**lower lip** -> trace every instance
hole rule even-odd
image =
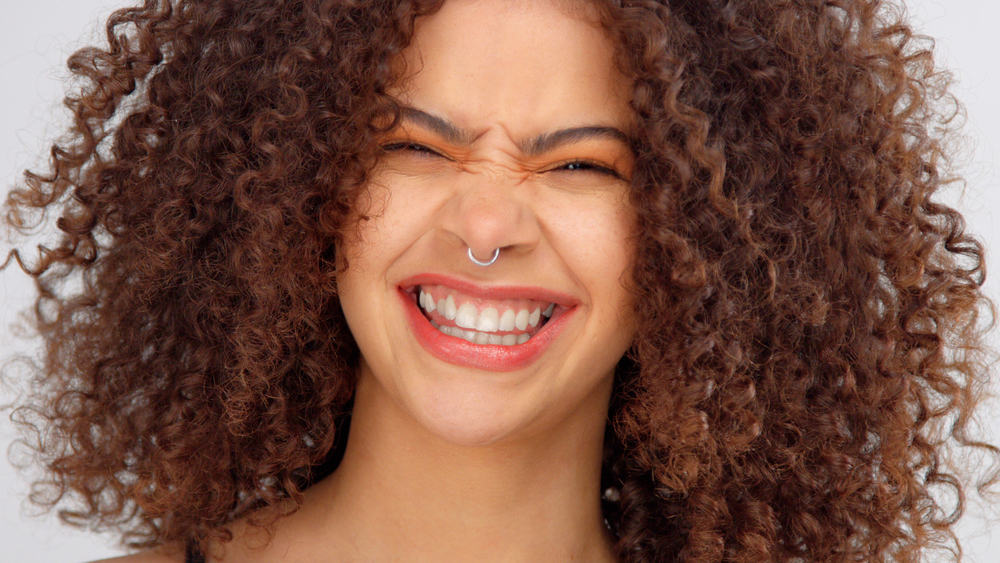
[[[576,309],[575,307],[556,314],[533,336],[525,343],[511,346],[474,344],[464,339],[447,335],[434,328],[419,309],[413,296],[399,288],[399,294],[411,326],[418,341],[427,351],[439,359],[452,364],[484,370],[501,372],[517,370],[530,364],[540,357],[561,332]]]

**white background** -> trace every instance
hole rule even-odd
[[[0,26],[0,193],[5,192],[25,168],[40,169],[50,141],[62,132],[66,118],[60,102],[66,86],[65,60],[76,48],[103,38],[103,23],[109,13],[125,0],[3,0]],[[978,0],[912,0],[907,4],[916,30],[936,38],[938,62],[955,73],[958,82],[954,91],[967,107],[966,140],[959,155],[957,171],[968,180],[964,195],[955,187],[944,198],[964,212],[971,231],[987,244],[992,275],[986,290],[995,299],[1000,298],[1000,267],[995,258],[1000,240],[1000,178],[996,163],[1000,150],[1000,71],[997,67],[996,21],[1000,21],[1000,4]],[[0,562],[73,562],[121,554],[113,538],[97,536],[58,524],[54,516],[32,517],[33,509],[23,501],[27,491],[27,475],[17,473],[0,455]],[[987,563],[1000,560],[1000,508],[974,495],[959,530],[969,562]],[[26,278],[14,267],[0,273],[0,323],[7,326],[31,296]],[[31,343],[15,342],[10,330],[0,327],[0,357],[31,349]],[[1000,435],[1000,413],[994,404],[983,414],[984,429],[995,441]],[[0,417],[0,453],[6,450],[14,435],[6,416]],[[0,405],[14,400],[16,391],[0,382]],[[9,245],[0,243],[4,255]],[[993,343],[1000,341],[994,330]]]

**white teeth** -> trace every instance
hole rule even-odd
[[[491,333],[468,330],[464,330],[458,327],[447,325],[439,325],[435,322],[431,320],[431,324],[434,328],[447,335],[463,339],[478,345],[499,345],[510,346],[523,344],[530,339],[530,335],[526,333],[500,335],[495,333]]]
[[[453,321],[456,317],[457,312],[457,308],[453,297],[449,295],[444,301],[444,306],[439,305],[439,308],[446,318]]]
[[[515,314],[513,310],[507,309],[499,319],[499,325],[498,329],[505,332],[509,331],[513,331],[515,327]]]
[[[526,330],[528,325],[529,313],[526,309],[522,309],[517,312],[515,319],[515,325],[518,330]]]
[[[433,298],[430,294],[425,292],[421,289],[419,300],[421,307],[428,312],[434,312],[436,309],[436,304]]]
[[[529,317],[528,322],[531,327],[536,327],[540,320],[540,309],[536,307],[531,313]]]
[[[463,328],[476,328],[477,324],[477,311],[475,306],[470,303],[464,303],[458,310],[454,318],[457,325]],[[452,299],[449,295],[448,301],[452,301]]]
[[[479,312],[473,303],[469,302],[458,305],[454,297],[450,295],[436,301],[430,293],[420,289],[417,301],[420,307],[429,313],[437,311],[440,316],[453,322],[458,326],[441,325],[431,320],[432,326],[444,333],[479,345],[516,345],[526,343],[531,337],[528,333],[514,334],[495,334],[499,332],[510,333],[514,331],[524,331],[537,327],[543,318],[550,318],[554,311],[555,303],[550,303],[543,311],[539,306],[530,311],[526,309],[503,309],[502,313],[495,307],[488,307]]]
[[[498,331],[499,321],[499,314],[496,308],[489,307],[483,310],[479,315],[475,328],[477,331],[494,332]]]

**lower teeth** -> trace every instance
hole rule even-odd
[[[530,335],[526,333],[500,335],[500,334],[480,332],[471,330],[466,330],[456,327],[444,325],[439,325],[432,321],[432,326],[441,332],[450,336],[461,338],[475,344],[487,345],[497,345],[510,346],[522,344],[526,342],[530,339]]]

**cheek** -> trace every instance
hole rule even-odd
[[[564,211],[550,217],[549,227],[560,257],[568,266],[577,283],[585,290],[594,307],[595,319],[601,327],[600,331],[610,331],[628,343],[635,334],[635,299],[630,291],[635,252],[634,240],[637,227],[634,210],[622,199],[617,201],[591,201],[585,205],[553,207]]]
[[[357,262],[371,266],[381,265],[404,250],[407,236],[411,235],[415,224],[423,215],[419,207],[420,198],[406,196],[415,192],[409,190],[389,187],[385,182],[374,180],[359,197],[352,218],[357,227],[345,233],[345,254],[352,264]]]
[[[554,207],[562,211],[550,219],[551,233],[559,239],[561,252],[585,280],[581,281],[606,287],[619,286],[626,280],[622,276],[630,276],[635,252],[633,239],[636,227],[634,212],[622,202],[614,201],[592,202]]]

